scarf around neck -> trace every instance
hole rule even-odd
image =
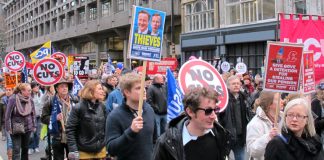
[[[19,114],[23,116],[29,115],[32,111],[32,106],[30,97],[26,97],[22,96],[19,92],[17,95],[16,93],[16,107]],[[23,108],[22,103],[25,103],[25,105]]]

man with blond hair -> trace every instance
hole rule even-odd
[[[155,140],[154,131],[154,113],[152,109],[148,104],[144,102],[143,105],[142,116],[138,115],[138,109],[140,98],[141,82],[141,78],[139,74],[133,73],[127,73],[120,78],[120,88],[125,98],[125,100],[122,105],[113,110],[108,116],[106,123],[106,134],[108,142],[107,146],[108,148],[108,153],[118,158],[118,160],[151,160],[152,156],[153,148],[153,141]]]

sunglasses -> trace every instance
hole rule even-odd
[[[203,110],[204,111],[206,116],[208,116],[212,114],[213,111],[216,115],[218,113],[220,109],[217,107],[214,109],[210,108],[206,109],[201,108],[197,108],[197,110]]]

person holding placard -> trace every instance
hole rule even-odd
[[[41,119],[42,123],[47,124],[49,129],[49,133],[51,134],[51,139],[52,143],[51,144],[53,151],[53,156],[54,160],[64,160],[64,156],[68,157],[69,150],[67,144],[67,136],[65,130],[66,125],[68,117],[70,114],[71,110],[75,105],[78,101],[77,97],[75,97],[69,94],[69,91],[71,91],[73,86],[72,82],[68,80],[68,77],[63,77],[59,82],[54,85],[55,91],[56,89],[56,94],[45,102],[42,112]]]
[[[283,108],[283,100],[280,98],[278,93],[267,91],[262,91],[257,101],[256,99],[256,104],[258,107],[256,111],[256,116],[251,120],[247,126],[247,134],[246,138],[247,148],[247,153],[248,151],[250,157],[253,157],[254,160],[263,160],[264,158],[265,146],[266,148],[267,143],[277,135],[279,134],[279,132],[278,128],[274,127],[275,121],[274,123],[274,119],[278,102],[280,99],[280,108]]]
[[[323,160],[324,155],[322,145],[320,139],[316,133],[314,125],[314,121],[312,113],[311,108],[306,100],[302,98],[299,98],[289,101],[285,108],[281,122],[281,134],[272,139],[268,144],[265,151],[265,160]]]
[[[143,109],[142,116],[138,116],[138,108],[140,99],[141,81],[141,76],[135,73],[127,73],[120,78],[120,88],[125,98],[123,104],[118,107],[111,112],[108,116],[106,122],[106,135],[107,141],[108,153],[118,158],[118,160],[152,160],[153,144],[156,138],[154,131],[155,124],[154,121],[154,112],[152,108],[147,103],[143,102]]]

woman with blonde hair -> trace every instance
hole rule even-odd
[[[6,131],[10,133],[10,138],[11,136],[13,147],[13,159],[16,160],[20,159],[24,160],[28,160],[28,148],[29,138],[31,133],[36,131],[36,126],[35,121],[36,123],[35,109],[34,104],[31,98],[31,88],[30,84],[26,83],[21,83],[16,87],[13,95],[9,98],[6,113],[5,123],[6,127]]]
[[[67,124],[66,130],[67,136],[67,142],[69,150],[69,159],[105,159],[106,155],[106,149],[105,130],[106,116],[105,107],[102,101],[105,95],[102,85],[99,80],[89,80],[85,85],[80,91],[79,94],[81,100],[72,110],[68,119]]]
[[[281,122],[281,134],[272,139],[268,144],[266,148],[265,156],[265,160],[322,160],[324,156],[323,152],[322,145],[318,136],[315,131],[314,122],[311,109],[308,103],[305,99],[301,98],[297,98],[288,102],[286,106],[283,114],[283,118]]]
[[[250,122],[248,123],[247,128],[247,135],[246,137],[247,151],[252,159],[252,156],[254,160],[263,160],[264,158],[265,148],[269,141],[279,134],[279,132],[278,128],[274,127],[275,121],[276,108],[278,103],[278,100],[280,100],[280,108],[284,107],[283,106],[283,102],[280,97],[278,93],[267,91],[262,91],[259,98],[255,101],[255,105],[257,105],[256,114]]]

